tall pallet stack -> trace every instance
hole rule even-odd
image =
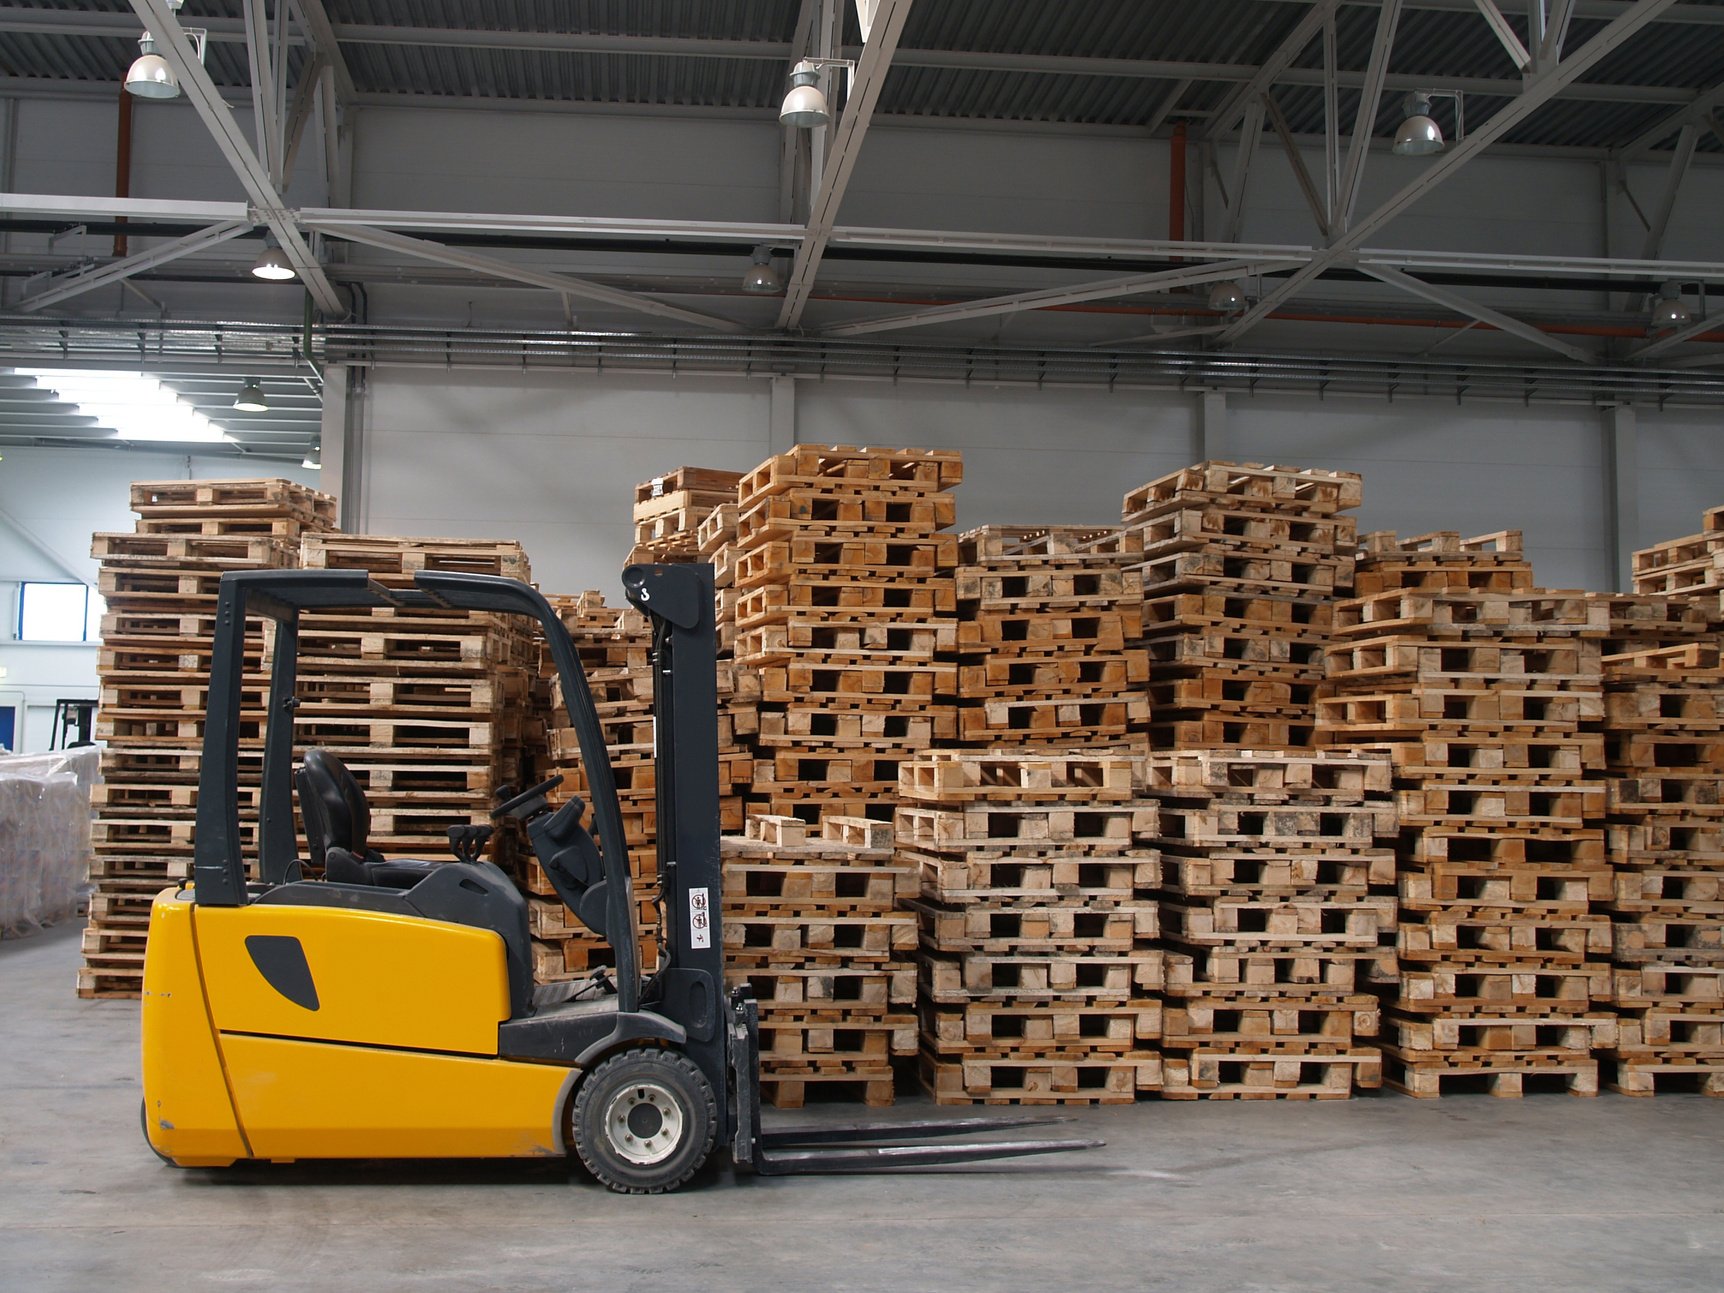
[[[574,642],[610,754],[635,890],[641,964],[649,969],[656,964],[656,789],[653,760],[650,630],[645,616],[631,608],[608,606],[601,592],[589,591],[573,597],[553,596],[550,600]],[[544,982],[578,977],[614,963],[613,950],[578,922],[530,856],[524,866],[537,979]],[[586,828],[596,831],[590,808],[591,795],[574,729],[568,723],[554,662],[542,651],[539,669],[548,686],[550,723],[548,760],[542,770],[543,778],[561,774],[566,780],[553,799],[577,795],[589,804]]]
[[[1141,649],[1126,646],[1140,636],[1141,580],[1134,566],[1142,551],[1136,535],[1085,527],[1024,527],[988,526],[960,536],[957,572],[959,738],[967,745],[1084,746],[1123,744],[1148,724],[1147,659]]]
[[[1401,811],[1399,985],[1385,1020],[1389,1084],[1416,1096],[1435,1096],[1462,1085],[1484,1084],[1496,1095],[1517,1096],[1530,1079],[1548,1080],[1582,1096],[1597,1093],[1597,1065],[1591,1050],[1610,1041],[1609,919],[1601,907],[1612,891],[1603,830],[1601,642],[1608,630],[1607,607],[1584,594],[1538,591],[1513,531],[1467,541],[1446,532],[1398,542],[1392,535],[1367,535],[1355,579],[1361,597],[1337,605],[1325,697],[1318,701],[1320,738],[1331,745],[1389,742]]]
[[[800,1108],[811,1094],[835,1095],[880,1106],[894,1101],[894,1058],[915,1054],[915,920],[897,904],[916,890],[916,870],[894,860],[891,825],[827,813],[817,835],[795,816],[751,816],[745,836],[723,839],[723,929],[729,984],[750,984],[760,1004],[760,1046],[763,1099],[780,1107]]]
[[[1150,749],[1285,748],[1310,744],[1314,690],[1320,681],[1332,598],[1351,586],[1355,521],[1344,514],[1361,501],[1361,477],[1352,473],[1207,461],[1134,489],[1123,500],[1123,529],[1142,543],[1143,639],[1150,659]]]
[[[1614,896],[1609,905],[1614,922],[1614,999],[1620,1019],[1609,1072],[1612,1088],[1631,1096],[1696,1085],[1709,1096],[1724,1096],[1724,659],[1716,635],[1710,641],[1610,657],[1605,662],[1611,860],[1616,866]]]
[[[956,666],[947,656],[953,644],[955,538],[945,532],[955,516],[952,489],[961,481],[961,459],[955,452],[805,446],[768,460],[739,483],[737,543],[733,571],[737,667],[759,678],[759,720],[752,797],[756,808],[813,822],[824,813],[890,820],[896,796],[899,764],[916,752],[954,737]]]
[[[157,891],[189,870],[218,583],[223,571],[296,566],[300,534],[333,528],[335,499],[283,479],[248,480],[139,482],[131,487],[131,503],[140,518],[135,533],[94,534],[92,553],[100,561],[99,588],[108,603],[97,666],[101,691],[95,734],[103,742],[102,783],[94,788],[94,892],[77,990],[84,998],[138,995],[150,902]],[[242,782],[255,789],[261,767],[264,675],[262,627],[249,634],[240,763]]]
[[[454,858],[446,832],[450,826],[487,822],[497,789],[522,784],[527,708],[535,665],[534,630],[518,616],[446,609],[363,608],[302,615],[299,639],[297,746],[327,748],[345,763],[365,789],[371,817],[370,845],[386,855],[445,861]],[[417,570],[490,574],[530,580],[528,561],[519,543],[507,541],[331,534],[308,534],[301,540],[301,564],[309,569],[360,570],[384,588],[411,589]],[[500,829],[488,852],[506,871],[515,868],[514,836]]]
[[[576,646],[610,757],[634,883],[642,965],[651,969],[657,962],[657,770],[655,757],[650,627],[646,616],[631,607],[608,607],[602,594],[593,590],[577,596],[550,599]],[[542,981],[575,977],[615,963],[611,948],[578,923],[530,856],[526,856],[522,875],[528,889],[537,974]],[[740,831],[743,825],[743,790],[752,767],[751,755],[736,744],[731,713],[733,670],[722,663],[718,669],[721,830]],[[549,752],[542,776],[564,775],[565,783],[554,797],[576,794],[591,804],[591,788],[582,765],[578,739],[568,720],[553,662],[541,656],[540,673],[548,683],[550,712]],[[589,810],[588,829],[595,829]]]
[[[635,545],[628,557],[628,564],[686,563],[700,559],[699,527],[715,509],[734,504],[740,473],[716,469],[685,466],[637,485],[634,504]]]
[[[1161,952],[1157,949],[1155,805],[1135,799],[1130,756],[1025,750],[1008,752],[930,751],[900,768],[899,860],[919,873],[921,898],[913,904],[920,927],[921,1068],[925,1083],[939,1103],[1122,1103],[1159,1088]]]
[[[1378,1000],[1367,989],[1394,981],[1396,815],[1387,757],[1343,752],[1279,753],[1193,751],[1151,755],[1143,764],[1147,792],[1159,801],[1167,958],[1163,1096],[1188,1099],[1338,1098],[1382,1085]]]

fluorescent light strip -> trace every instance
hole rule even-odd
[[[116,440],[183,443],[230,443],[232,436],[155,378],[139,374],[95,370],[19,368],[13,371],[34,380],[38,387],[53,391],[61,400],[73,404],[78,413],[93,418],[100,425],[113,428]]]

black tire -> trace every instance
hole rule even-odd
[[[654,1194],[672,1191],[688,1181],[704,1164],[714,1145],[718,1118],[716,1098],[708,1079],[688,1057],[673,1050],[636,1048],[612,1055],[590,1071],[577,1090],[570,1116],[572,1139],[581,1161],[599,1181],[618,1193]]]

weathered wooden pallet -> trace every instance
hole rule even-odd
[[[1605,833],[1602,829],[1564,830],[1526,829],[1492,824],[1488,829],[1472,825],[1460,826],[1426,827],[1403,835],[1402,856],[1410,864],[1457,863],[1510,868],[1526,864],[1565,865],[1594,870],[1607,864]]]
[[[1612,823],[1607,826],[1610,857],[1620,865],[1640,867],[1724,866],[1724,821],[1711,817],[1699,819],[1677,817],[1661,821],[1642,819],[1630,825]]]
[[[1675,1091],[1696,1092],[1711,1097],[1724,1097],[1724,1058],[1686,1058],[1679,1059],[1655,1060],[1625,1058],[1606,1062],[1606,1083],[1612,1091],[1626,1096],[1645,1097]]]
[[[1585,1013],[1593,1003],[1607,1003],[1611,996],[1611,968],[1596,961],[1574,966],[1544,966],[1535,961],[1517,966],[1486,965],[1407,967],[1401,971],[1398,1009],[1423,1013],[1457,1014],[1522,1012],[1537,1015]]]
[[[1632,1059],[1712,1059],[1724,1066],[1724,1012],[1717,1009],[1654,1006],[1622,1018],[1614,1045],[1620,1057]]]
[[[1189,857],[1167,852],[1162,856],[1167,888],[1174,894],[1191,897],[1230,895],[1278,898],[1306,895],[1332,901],[1365,894],[1370,888],[1393,885],[1396,877],[1395,855],[1392,848],[1359,852],[1291,854],[1277,850],[1257,854],[1240,851],[1214,852],[1206,849],[1200,855]]]
[[[915,896],[919,891],[920,872],[914,867],[865,867],[852,863],[823,864],[791,858],[778,866],[734,859],[724,864],[726,912],[766,915],[795,908],[820,906],[835,911],[892,910],[895,900]]]
[[[1648,963],[1632,966],[1617,966],[1612,969],[1612,1001],[1621,1009],[1642,1009],[1650,1006],[1695,1005],[1716,1012],[1724,1009],[1724,964],[1687,964],[1679,963]]]
[[[1403,781],[1455,781],[1462,774],[1480,775],[1499,782],[1575,780],[1589,775],[1597,778],[1604,761],[1605,737],[1585,732],[1545,733],[1534,728],[1507,732],[1465,736],[1421,734],[1417,739],[1378,747],[1393,760],[1396,775]]]
[[[1614,816],[1671,815],[1699,818],[1724,818],[1724,776],[1718,771],[1660,770],[1635,776],[1613,776],[1608,782],[1608,810]]]
[[[1608,914],[1585,914],[1530,905],[1525,907],[1495,908],[1475,907],[1403,913],[1398,935],[1398,949],[1403,961],[1435,961],[1452,966],[1480,964],[1503,965],[1519,961],[1535,967],[1581,966],[1590,960],[1607,958],[1611,950],[1611,927]]]
[[[1328,741],[1356,743],[1441,732],[1477,734],[1477,728],[1500,728],[1511,732],[1532,729],[1542,732],[1573,731],[1582,723],[1596,721],[1603,716],[1603,696],[1599,690],[1568,690],[1509,688],[1477,690],[1422,687],[1412,692],[1384,692],[1316,698],[1316,722]]]
[[[1556,914],[1588,912],[1592,904],[1608,901],[1613,889],[1613,872],[1606,867],[1580,871],[1563,864],[1520,863],[1507,870],[1486,864],[1436,862],[1425,864],[1420,870],[1403,870],[1398,881],[1402,911],[1463,911],[1488,908],[1528,907]]]
[[[961,702],[958,714],[961,740],[977,743],[1026,744],[1057,747],[1118,745],[1147,721],[1151,706],[1142,696],[1114,700],[1088,700],[1064,698],[1014,699]]]
[[[804,445],[769,459],[739,480],[739,498],[744,504],[761,495],[779,493],[802,484],[821,484],[836,481],[856,482],[872,489],[915,487],[921,492],[951,489],[962,482],[962,457],[958,451],[845,446],[822,446]]]
[[[740,970],[727,974],[727,986],[749,985],[764,1008],[776,1006],[843,1012],[855,1009],[882,1009],[889,1006],[914,1004],[916,997],[916,970],[912,965],[787,967],[761,971]]]
[[[1312,723],[1287,718],[1237,715],[1228,717],[1211,716],[1200,719],[1152,720],[1147,728],[1152,748],[1205,749],[1252,747],[1301,747],[1309,744],[1313,729]]]
[[[1223,894],[1197,906],[1166,900],[1161,907],[1169,938],[1200,945],[1218,945],[1241,951],[1248,949],[1294,952],[1309,949],[1338,952],[1348,949],[1370,949],[1374,954],[1381,936],[1395,930],[1397,905],[1392,897],[1375,895],[1350,896],[1331,900],[1307,896],[1288,898],[1257,898]]]
[[[983,662],[961,665],[958,675],[960,697],[977,700],[1067,698],[1110,700],[1148,680],[1148,660],[1141,652],[1034,657],[987,657]]]
[[[1379,1004],[1375,997],[1357,994],[1320,1001],[1229,996],[1170,998],[1166,1004],[1163,1027],[1164,1047],[1175,1049],[1290,1051],[1314,1054],[1349,1050],[1357,1038],[1376,1036],[1380,1026]]]
[[[893,1074],[888,1070],[864,1074],[842,1073],[823,1074],[813,1073],[794,1074],[776,1073],[769,1076],[763,1071],[761,1081],[762,1100],[773,1108],[800,1109],[813,1097],[863,1104],[869,1107],[890,1106],[895,1100],[895,1086]]]
[[[1155,902],[1128,902],[1106,906],[1093,905],[1081,906],[975,903],[947,909],[917,898],[904,904],[917,915],[923,946],[937,951],[964,954],[977,952],[1013,954],[1130,952],[1137,944],[1154,939],[1159,934],[1159,910]]]
[[[1028,526],[989,525],[970,530],[960,535],[960,558],[966,565],[1007,559],[1031,564],[1040,559],[1119,565],[1122,559],[1142,550],[1141,545],[1134,534],[1112,525],[1074,525]]]
[[[1601,684],[1603,675],[1601,643],[1592,639],[1560,639],[1548,645],[1483,643],[1476,641],[1431,642],[1414,635],[1343,640],[1330,646],[1326,654],[1326,677],[1337,683],[1368,683],[1378,678],[1403,677],[1450,686],[1543,680],[1561,678],[1571,685],[1577,683]]]
[[[336,498],[283,478],[141,481],[130,486],[131,509],[148,518],[181,515],[203,516],[217,513],[306,514],[306,518],[335,523],[337,507]]]
[[[743,590],[793,574],[802,579],[824,578],[839,583],[857,580],[922,580],[951,569],[956,555],[956,538],[945,533],[916,538],[846,538],[800,537],[789,540],[771,540],[738,551],[734,569],[734,586]]]
[[[1139,539],[1145,552],[1173,550],[1176,545],[1187,547],[1213,546],[1230,549],[1287,550],[1332,555],[1353,549],[1357,542],[1357,520],[1347,515],[1316,516],[1295,510],[1273,511],[1216,505],[1184,506],[1176,497],[1169,506],[1153,507],[1127,523],[1127,530]]]
[[[1141,599],[1141,582],[1136,573],[1109,567],[1071,569],[1004,569],[988,566],[959,566],[954,575],[957,598],[969,608],[1007,612],[1027,608],[1099,610]]]
[[[1234,712],[1256,711],[1267,712],[1308,713],[1318,685],[1318,679],[1286,675],[1268,678],[1228,670],[1227,672],[1209,671],[1188,677],[1157,677],[1146,689],[1154,711],[1170,717],[1175,710],[1182,716],[1201,718],[1211,711]]]
[[[1160,1056],[1147,1053],[1139,1056],[1096,1055],[1086,1059],[994,1058],[947,1060],[924,1050],[921,1055],[921,1078],[937,1104],[974,1103],[1040,1105],[1067,1104],[1116,1104],[1136,1102],[1139,1092],[1156,1090],[1161,1084],[1162,1065]]]
[[[1449,1060],[1482,1059],[1489,1061],[1495,1054],[1505,1052],[1564,1052],[1586,1057],[1591,1050],[1615,1046],[1618,1036],[1618,1017],[1608,1012],[1541,1017],[1523,1014],[1448,1016],[1424,1016],[1389,1010],[1386,1021],[1388,1042],[1404,1052],[1441,1054]]]
[[[1608,607],[1580,592],[1444,592],[1409,590],[1394,590],[1336,602],[1332,629],[1337,638],[1416,632],[1425,636],[1445,638],[1490,637],[1509,641],[1532,633],[1544,642],[1562,636],[1606,638],[1610,629]]]
[[[1525,1094],[1529,1085],[1552,1084],[1574,1096],[1595,1096],[1598,1092],[1598,1062],[1561,1051],[1499,1054],[1486,1058],[1469,1057],[1449,1064],[1439,1052],[1415,1052],[1385,1046],[1386,1083],[1391,1088],[1417,1098],[1435,1098],[1446,1093],[1482,1087],[1492,1096],[1515,1099]]]
[[[792,618],[850,624],[890,621],[909,626],[951,617],[956,609],[951,582],[937,578],[917,582],[887,577],[871,580],[839,580],[793,574],[786,574],[762,585],[737,591],[735,616],[739,631]]]
[[[941,1056],[959,1055],[1000,1058],[1060,1055],[1077,1056],[1115,1054],[1141,1050],[1162,1037],[1162,1003],[1140,998],[1125,1005],[1086,1005],[1071,1003],[968,1002],[961,1006],[943,1007],[924,1002],[920,1015],[923,1044]]]
[[[949,855],[903,849],[899,859],[920,866],[921,896],[940,902],[972,901],[1084,904],[1126,902],[1159,886],[1162,871],[1161,856],[1153,849],[1130,850],[1107,854],[1049,852],[1039,856],[1034,850],[993,853],[965,850]]]
[[[836,1066],[878,1069],[889,1064],[891,1056],[915,1054],[918,1047],[916,1016],[905,1011],[876,1018],[854,1010],[838,1014],[835,1019],[799,1018],[782,1007],[760,1011],[759,1042],[763,1067],[770,1065],[776,1071],[783,1071],[782,1065],[815,1066],[830,1071]]]
[[[1014,751],[998,752],[936,750],[927,752],[900,767],[899,792],[904,799],[925,803],[958,804],[980,801],[1018,803],[1055,800],[1060,803],[1120,801],[1132,798],[1134,759],[1127,754],[1056,752],[1033,754]]]
[[[738,969],[752,965],[768,965],[785,959],[807,957],[812,962],[823,960],[855,961],[898,959],[916,946],[916,923],[910,913],[870,914],[859,915],[799,916],[734,916],[724,921],[723,930],[727,954]]]
[[[1715,915],[1693,914],[1636,913],[1632,921],[1620,921],[1612,926],[1613,947],[1612,954],[1617,961],[1630,964],[1654,961],[1690,964],[1724,964],[1724,924]]]
[[[296,548],[273,536],[230,535],[173,535],[118,532],[92,534],[91,556],[111,566],[134,566],[144,568],[171,566],[209,567],[223,569],[276,568],[295,564]]]
[[[1304,947],[1293,949],[1242,949],[1235,946],[1186,944],[1167,953],[1165,974],[1168,994],[1189,997],[1243,989],[1273,989],[1290,999],[1354,993],[1367,981],[1393,982],[1396,967],[1392,953],[1362,948],[1341,949]]]
[[[1221,589],[1158,594],[1145,600],[1141,609],[1145,633],[1225,627],[1248,628],[1297,636],[1303,635],[1320,642],[1327,638],[1333,617],[1333,602],[1302,596],[1265,596],[1234,594]]]
[[[1161,804],[1159,836],[1163,843],[1200,847],[1266,848],[1275,847],[1319,849],[1340,846],[1370,849],[1379,840],[1392,840],[1398,826],[1394,806],[1386,802],[1351,804],[1333,802],[1308,806],[1271,801],[1260,804],[1214,801],[1203,807],[1194,807],[1182,799]]]
[[[1293,1054],[1275,1051],[1199,1052],[1165,1058],[1165,1079],[1160,1094],[1164,1099],[1346,1099],[1357,1089],[1374,1089],[1382,1084],[1382,1058],[1374,1048],[1346,1053]]]
[[[801,746],[815,741],[832,749],[859,747],[877,748],[884,743],[918,752],[938,743],[957,738],[957,710],[943,706],[909,712],[887,710],[873,711],[854,710],[836,711],[824,706],[786,706],[760,709],[758,716],[757,744],[769,748],[785,745]]]
[[[1127,641],[1138,634],[1138,615],[1130,608],[1100,609],[1094,613],[1030,611],[978,611],[957,624],[957,651],[962,655],[991,654],[1001,655],[1088,652],[1113,655],[1127,650]]]
[[[917,706],[922,702],[953,696],[957,689],[957,666],[940,662],[872,663],[864,665],[829,664],[817,661],[792,660],[784,664],[758,667],[761,702],[780,703],[826,699],[861,705],[895,705]]]
[[[1358,507],[1362,499],[1362,477],[1355,473],[1241,463],[1210,461],[1166,475],[1126,493],[1121,512],[1128,523],[1164,503],[1255,507],[1325,516]]]
[[[955,497],[949,493],[875,492],[840,481],[823,484],[804,484],[755,499],[734,513],[733,528],[737,542],[747,544],[806,536],[925,537],[950,527],[955,518]]]
[[[982,998],[1028,1002],[1125,1004],[1162,988],[1164,957],[1159,950],[1139,948],[1128,954],[981,955],[923,956],[918,958],[918,977],[923,995],[935,1002],[956,1004]]]
[[[301,539],[300,560],[305,568],[363,570],[382,576],[408,576],[420,570],[447,571],[501,575],[522,579],[531,578],[526,555],[518,541],[506,540],[456,539],[373,535],[311,534]]]
[[[957,626],[952,620],[899,625],[886,620],[867,623],[831,623],[817,620],[805,621],[795,618],[739,633],[735,648],[736,659],[755,665],[813,656],[835,662],[925,662],[956,648]]]
[[[918,848],[950,848],[971,844],[998,847],[1003,840],[1057,844],[1091,844],[1110,849],[1149,840],[1158,833],[1158,813],[1154,804],[1064,806],[1060,805],[997,805],[973,803],[961,808],[928,808],[910,805],[901,806],[896,821],[901,843]]]
[[[1343,568],[1350,572],[1351,562],[1338,557],[1320,558],[1279,557],[1270,555],[1235,555],[1214,549],[1173,553],[1144,561],[1140,571],[1145,599],[1186,590],[1221,589],[1244,594],[1325,597],[1333,595]]]
[[[1605,789],[1604,782],[1564,784],[1549,782],[1526,784],[1493,784],[1482,777],[1455,784],[1425,783],[1420,789],[1397,791],[1400,824],[1404,828],[1436,826],[1476,826],[1499,821],[1519,829],[1581,827],[1603,816]]]
[[[1137,763],[1145,788],[1159,797],[1182,796],[1205,797],[1231,795],[1247,797],[1255,804],[1284,800],[1347,801],[1375,797],[1386,798],[1391,788],[1390,765],[1385,754],[1343,751],[1293,752],[1240,750],[1227,752],[1201,751],[1158,752]]]
[[[1385,592],[1400,591],[1454,594],[1531,592],[1537,590],[1530,563],[1502,560],[1488,564],[1480,563],[1453,564],[1452,559],[1438,557],[1427,560],[1415,558],[1395,558],[1384,560],[1361,559],[1354,574],[1353,591],[1357,596],[1372,596]]]
[[[1636,869],[1623,868],[1615,871],[1614,892],[1609,901],[1612,910],[1622,913],[1639,913],[1707,915],[1724,919],[1724,870]]]

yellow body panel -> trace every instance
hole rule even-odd
[[[495,932],[420,918],[337,908],[257,905],[196,908],[197,940],[215,1026],[219,1032],[350,1042],[364,1045],[496,1056],[498,1023],[511,1016],[504,942]],[[316,990],[318,1006],[314,1011],[290,1000],[265,980],[244,943],[250,934],[298,938]]]
[[[262,1158],[397,1157],[401,1158],[558,1156],[563,1153],[560,1134],[564,1086],[573,1071],[565,1067],[230,1035],[221,1039],[240,1112],[255,1155]]]
[[[145,1128],[152,1147],[184,1166],[224,1166],[251,1153],[238,1126],[206,1005],[194,931],[194,909],[187,894],[166,889],[154,900],[145,962],[142,997],[142,1051]]]

